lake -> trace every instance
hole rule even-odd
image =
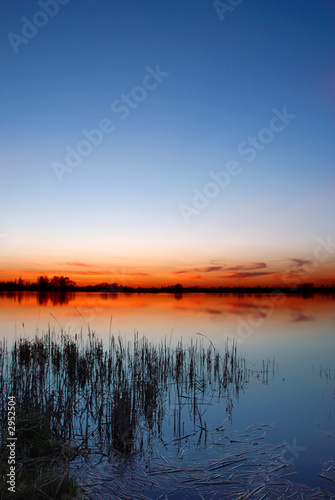
[[[220,456],[216,434],[222,425],[227,434],[241,436],[235,440],[241,443],[244,430],[246,434],[262,429],[256,438],[278,450],[290,465],[285,472],[295,473],[291,479],[294,483],[329,490],[333,483],[320,476],[327,464],[334,459],[335,417],[335,318],[334,297],[317,295],[305,297],[294,295],[273,297],[264,295],[202,294],[140,294],[92,293],[46,294],[24,293],[0,293],[1,338],[6,338],[9,344],[20,337],[32,338],[50,329],[80,335],[85,339],[89,329],[103,340],[104,346],[108,346],[110,336],[120,336],[125,344],[132,341],[136,332],[140,338],[145,336],[152,345],[162,341],[173,349],[182,340],[184,346],[197,345],[223,352],[227,344],[236,346],[238,354],[249,368],[248,381],[236,392],[232,391],[228,402],[226,395],[223,403],[213,381],[202,403],[203,410],[199,421],[187,407],[182,415],[183,432],[191,434],[186,441],[178,440],[178,446],[169,451],[166,443],[174,438],[175,416],[166,401],[170,396],[165,395],[160,438],[164,446],[155,441],[155,457],[162,456],[167,462],[184,463],[185,470],[216,455],[218,461]],[[156,498],[153,486],[145,491],[147,498]],[[105,496],[102,485],[96,492],[97,498]],[[191,498],[175,492],[170,498]],[[111,466],[106,462],[103,466],[104,474]]]

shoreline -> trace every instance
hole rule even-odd
[[[313,296],[314,294],[331,295],[335,295],[335,286],[322,286],[318,287],[303,285],[294,288],[288,287],[222,287],[212,288],[190,287],[182,287],[177,286],[156,288],[157,287],[148,288],[134,287],[117,287],[96,285],[92,285],[81,287],[70,287],[64,288],[50,287],[42,289],[35,285],[27,286],[0,286],[0,293],[23,292],[36,292],[41,294],[54,293],[58,293],[62,294],[83,292],[88,293],[139,294],[172,294],[181,296],[185,294],[234,294],[267,295],[272,294],[295,295]]]

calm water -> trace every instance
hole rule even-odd
[[[0,294],[1,335],[10,341],[19,336],[34,336],[36,332],[46,331],[49,326],[57,331],[62,328],[72,334],[82,332],[86,335],[88,324],[107,344],[110,328],[114,335],[120,334],[125,340],[132,340],[135,331],[155,342],[165,337],[174,346],[182,337],[184,344],[203,338],[204,346],[211,341],[217,349],[222,349],[227,338],[234,339],[241,354],[246,358],[248,366],[261,367],[264,360],[271,365],[271,372],[267,384],[257,377],[235,401],[228,425],[230,430],[242,430],[252,425],[273,424],[277,429],[270,429],[266,435],[267,442],[274,444],[285,444],[285,455],[297,472],[294,481],[314,486],[326,487],[325,480],[319,477],[323,464],[334,458],[334,438],[328,437],[323,433],[335,435],[335,330],[335,299],[317,296],[306,298],[292,296],[284,297],[276,304],[265,296],[247,296],[191,294],[182,296],[141,294],[93,294],[79,293],[60,296],[56,294],[44,296],[28,293]],[[206,425],[213,428],[220,425],[226,416],[222,408],[213,404],[205,413]]]

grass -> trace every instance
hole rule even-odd
[[[17,441],[15,442],[16,478],[15,494],[8,490],[7,476],[8,472],[8,454],[6,428],[2,427],[2,436],[0,452],[0,473],[2,480],[0,490],[0,498],[4,500],[8,498],[21,500],[34,499],[57,499],[62,500],[80,498],[80,488],[74,479],[70,476],[68,464],[74,455],[73,450],[67,446],[57,437],[53,435],[48,420],[37,413],[18,414],[16,416],[17,425],[15,430]]]

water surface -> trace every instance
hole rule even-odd
[[[205,346],[213,343],[216,349],[224,349],[225,341],[234,341],[240,354],[245,357],[248,366],[262,372],[263,363],[270,367],[268,378],[256,377],[232,402],[233,406],[225,424],[227,431],[241,431],[251,426],[269,425],[264,439],[267,443],[284,445],[285,458],[292,463],[292,467],[297,473],[294,480],[302,484],[324,488],[326,481],[319,476],[324,464],[334,458],[334,438],[328,436],[335,434],[335,366],[334,362],[335,344],[334,322],[335,318],[334,298],[316,295],[312,297],[284,296],[275,302],[268,296],[245,295],[193,294],[178,295],[166,294],[95,294],[81,293],[40,295],[34,292],[0,294],[1,336],[7,338],[9,343],[15,338],[34,335],[50,328],[56,331],[63,330],[72,334],[83,332],[83,336],[87,335],[88,327],[96,332],[107,346],[110,333],[116,336],[120,334],[125,341],[132,340],[135,331],[156,343],[165,338],[168,345],[175,346],[182,337],[184,345],[202,340]],[[207,428],[216,429],[227,417],[226,407],[219,404],[211,404],[206,410],[203,417]],[[187,429],[193,426],[192,422],[186,422]]]

